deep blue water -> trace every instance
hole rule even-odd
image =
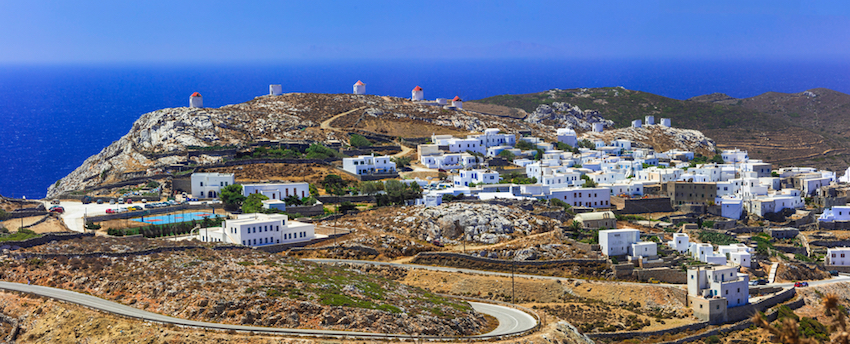
[[[0,66],[0,160],[3,172],[0,176],[0,195],[18,197],[39,198],[44,196],[48,186],[69,173],[85,160],[128,132],[134,122],[141,114],[166,107],[186,106],[191,93],[197,91],[203,95],[205,107],[214,107],[243,102],[267,93],[269,84],[281,83],[286,92],[348,93],[357,79],[366,82],[368,94],[409,97],[411,89],[418,84],[424,88],[426,98],[450,98],[458,95],[465,100],[509,93],[514,94],[536,92],[557,88],[620,86],[680,99],[720,91],[735,97],[751,97],[768,91],[797,92],[822,86],[850,94],[850,62],[680,61],[645,61],[597,60],[592,61],[402,61],[301,62],[280,64],[55,66]]]

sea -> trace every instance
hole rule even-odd
[[[607,87],[618,86],[680,99],[718,92],[741,98],[772,91],[793,93],[820,87],[850,93],[850,61],[675,60],[598,59],[593,60],[355,60],[224,63],[25,65],[0,65],[0,196],[35,199],[44,197],[49,186],[81,165],[84,161],[127,133],[136,119],[142,114],[163,108],[187,106],[190,93],[201,92],[205,107],[217,107],[244,102],[268,93],[268,84],[282,84],[284,92],[349,93],[355,81],[362,80],[369,94],[409,97],[411,89],[418,85],[423,87],[427,99],[460,97],[465,100],[474,100],[496,95],[532,93],[557,88]]]

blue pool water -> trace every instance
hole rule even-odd
[[[166,224],[184,222],[195,220],[200,221],[207,217],[211,217],[214,215],[212,213],[204,212],[192,212],[183,214],[183,213],[178,214],[164,215],[153,216],[136,219],[138,221],[153,224]]]

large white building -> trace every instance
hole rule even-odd
[[[573,129],[569,128],[558,128],[557,131],[557,138],[558,142],[564,143],[572,147],[577,147],[577,137],[576,133]]]
[[[194,198],[215,198],[219,197],[222,188],[230,185],[235,184],[235,175],[232,173],[193,173],[190,178],[191,186],[191,193]]]
[[[610,189],[599,187],[594,188],[558,188],[550,189],[549,199],[556,198],[572,206],[579,206],[597,208],[605,208],[610,207]]]
[[[223,242],[251,246],[262,246],[276,244],[284,244],[312,240],[315,236],[314,225],[288,220],[287,215],[275,214],[239,214],[236,219],[225,220],[222,227],[200,229],[197,238],[204,242]]]
[[[343,159],[343,170],[357,175],[386,173],[392,173],[396,172],[396,166],[395,162],[392,162],[389,156],[383,156],[364,155],[355,157]]]
[[[449,170],[474,167],[477,165],[477,157],[464,152],[464,153],[445,154],[421,156],[420,161],[423,165],[430,169],[440,169]]]
[[[825,209],[823,213],[818,219],[818,221],[823,222],[846,221],[850,221],[850,206],[833,206],[835,207]]]
[[[738,149],[734,149],[732,150],[724,150],[721,152],[721,156],[725,163],[742,163],[748,161],[748,156],[747,151],[743,151]]]
[[[708,298],[725,298],[727,301],[726,307],[734,307],[748,304],[749,292],[749,275],[742,273],[738,273],[737,267],[719,265],[721,266],[695,267],[688,268],[688,295],[692,296]]]
[[[632,244],[640,242],[640,231],[636,229],[613,229],[611,230],[603,230],[598,232],[600,248],[604,256],[619,256],[629,254]]]
[[[832,248],[828,248],[827,252],[826,261],[826,265],[841,266],[850,266],[850,247],[836,247]]]
[[[263,194],[271,200],[283,200],[290,196],[295,196],[299,198],[302,198],[311,196],[308,183],[304,182],[300,183],[274,183],[252,184],[243,184],[243,195],[246,197],[251,194]]]
[[[473,170],[462,170],[456,175],[452,176],[453,184],[458,187],[463,186],[468,186],[472,183],[479,184],[495,184],[499,183],[501,179],[499,173],[494,171],[481,169],[477,169]]]
[[[468,135],[468,139],[479,139],[479,144],[485,148],[500,146],[514,146],[516,143],[516,136],[513,134],[500,133],[499,129],[489,128],[485,129],[483,134],[473,135]]]

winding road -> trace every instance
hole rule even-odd
[[[519,334],[534,328],[537,324],[537,320],[525,312],[509,307],[485,303],[469,302],[472,307],[478,312],[492,316],[499,321],[498,327],[489,333],[465,337],[441,336],[413,336],[405,334],[386,334],[348,331],[282,328],[278,328],[212,323],[182,319],[154,313],[142,310],[93,296],[67,290],[42,286],[0,281],[0,289],[27,293],[72,303],[113,314],[149,321],[186,327],[220,330],[233,330],[237,331],[295,336],[326,337],[369,339],[392,338],[415,338],[435,340],[456,340],[460,338],[474,340],[483,340]]]

